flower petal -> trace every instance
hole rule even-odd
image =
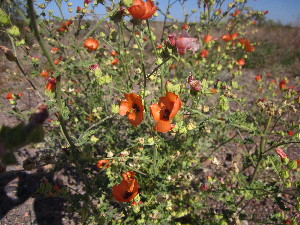
[[[159,121],[160,119],[160,111],[161,109],[157,103],[155,103],[150,106],[150,110],[151,114],[154,119],[154,120]]]
[[[167,121],[159,120],[154,127],[154,129],[155,131],[164,133],[172,129],[172,127],[170,121]]]
[[[182,102],[178,96],[177,98],[170,113],[169,118],[170,119],[172,119],[174,116],[175,118],[175,116],[180,109],[182,105]]]
[[[172,111],[174,103],[174,102],[167,98],[169,97],[165,96],[164,97],[160,97],[159,102],[158,100],[158,104],[161,109],[165,107],[170,111]]]
[[[139,112],[135,112],[131,113],[128,114],[128,119],[131,125],[136,126],[140,124],[143,120],[143,111]]]
[[[145,14],[139,19],[142,19],[144,20],[150,18],[155,12],[157,8],[158,7],[154,6],[154,2],[149,0],[145,3],[146,10]]]
[[[120,104],[119,110],[119,114],[122,116],[124,116],[131,111],[131,110],[133,106],[132,102],[126,100],[122,100]]]
[[[146,12],[146,8],[144,4],[140,4],[138,5],[134,5],[128,8],[128,10],[132,17],[136,19],[140,19],[144,16]]]

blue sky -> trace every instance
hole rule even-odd
[[[266,16],[267,19],[271,19],[275,21],[280,21],[284,24],[295,24],[297,20],[300,25],[300,0],[248,0],[248,5],[254,9],[266,11],[267,9],[269,12]],[[181,6],[179,3],[175,3],[171,9],[171,15],[179,20],[183,20],[183,11]],[[185,4],[186,4],[186,11],[189,13],[193,9],[197,9],[197,0],[187,0]],[[77,6],[83,7],[84,0],[72,0],[74,12],[75,11]],[[167,4],[168,0],[155,0],[159,3],[159,7],[164,11],[165,11]],[[105,13],[103,6],[99,5],[96,9],[96,13]],[[65,6],[63,11],[66,17],[70,17],[70,13],[67,10],[66,4],[64,1],[63,4]],[[51,9],[55,10],[55,15],[59,15],[57,9],[53,2],[49,5]],[[196,13],[195,16],[191,17],[189,21],[195,21],[199,18],[199,14]],[[37,0],[37,3],[41,3],[45,1],[42,0]],[[160,15],[157,20],[161,20],[164,18]],[[225,2],[227,6],[227,4],[232,1],[226,0]],[[76,15],[73,12],[72,16]],[[171,0],[172,3],[175,0]],[[117,2],[117,0],[114,1]]]

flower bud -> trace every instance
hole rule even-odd
[[[280,177],[284,179],[285,179],[289,178],[289,174],[287,170],[283,170],[279,172]]]
[[[287,165],[288,169],[292,170],[297,169],[297,161],[295,160],[290,161]]]
[[[0,8],[0,24],[7,25],[10,23],[10,19],[8,15]]]
[[[289,181],[285,181],[284,184],[284,185],[286,188],[290,188],[292,185],[293,184]]]
[[[20,36],[20,32],[18,27],[17,26],[13,26],[11,27],[6,30],[8,34],[12,36],[13,37],[19,37]]]
[[[300,212],[300,201],[298,201],[296,206],[296,210]]]
[[[224,96],[220,96],[219,105],[219,109],[222,111],[228,111],[229,109],[228,99]]]
[[[282,158],[281,161],[283,165],[288,165],[289,161],[289,158],[285,157],[287,158]]]
[[[128,7],[132,6],[133,2],[133,0],[122,0],[122,4],[127,7]]]

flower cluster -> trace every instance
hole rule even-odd
[[[182,102],[179,97],[175,94],[171,92],[166,92],[166,96],[160,97],[158,103],[155,103],[150,106],[150,111],[153,118],[157,123],[155,124],[154,129],[158,132],[166,132],[171,130],[175,125],[171,124],[171,119],[175,117],[175,116],[182,106]],[[124,94],[126,99],[121,101],[119,109],[119,114],[122,116],[127,116],[129,121],[133,126],[137,126],[143,121],[144,111],[144,107],[142,103],[142,98],[134,93]]]

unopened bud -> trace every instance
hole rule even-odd
[[[286,158],[282,158],[281,161],[283,165],[288,165],[289,161],[289,158],[285,157]]]
[[[133,2],[133,0],[122,0],[122,4],[127,7],[128,7],[132,6]]]
[[[8,15],[0,8],[0,24],[7,25],[10,23],[10,19]]]
[[[13,26],[11,27],[6,30],[8,34],[14,37],[19,37],[20,36],[20,32],[18,27],[17,26]]]
[[[297,168],[297,161],[295,160],[293,160],[289,162],[287,166],[290,170],[298,169]]]
[[[289,178],[289,174],[287,170],[282,170],[282,172],[281,170],[279,174],[281,178],[285,179]]]

